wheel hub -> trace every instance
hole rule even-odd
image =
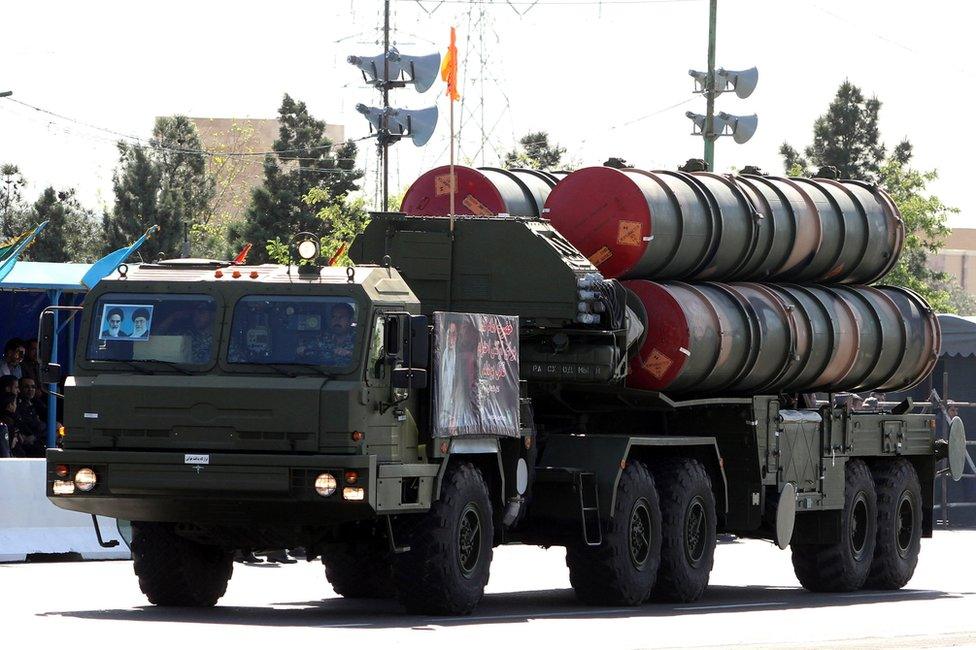
[[[632,562],[639,570],[644,567],[649,557],[653,532],[649,507],[644,498],[637,500],[633,508],[630,520],[629,541],[629,548]]]
[[[855,499],[851,510],[849,526],[850,534],[850,545],[854,558],[859,561],[864,559],[866,543],[868,538],[869,518],[866,498],[863,493],[858,493]]]
[[[909,492],[905,491],[900,496],[897,514],[895,534],[899,555],[903,558],[907,558],[909,554],[914,538],[916,521],[914,504]]]
[[[477,509],[473,503],[468,503],[462,512],[458,532],[458,558],[460,569],[465,578],[470,577],[478,566],[481,549],[481,525],[480,516]]]
[[[687,560],[693,565],[697,565],[703,557],[707,543],[707,526],[704,502],[701,496],[696,496],[692,501],[686,512],[685,523],[685,549]]]

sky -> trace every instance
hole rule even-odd
[[[111,204],[118,134],[148,138],[155,116],[181,113],[197,117],[274,117],[284,92],[304,101],[317,118],[344,125],[348,138],[368,137],[368,123],[355,109],[357,103],[379,105],[379,96],[345,60],[348,54],[373,55],[381,51],[382,0],[168,1],[164,3],[100,0],[83,3],[48,0],[10,0],[0,18],[0,91],[13,90],[13,99],[64,116],[58,117],[0,98],[0,163],[16,163],[30,182],[29,199],[47,185],[75,188],[83,204],[99,210]],[[671,169],[702,152],[702,138],[693,136],[685,111],[704,112],[704,99],[694,94],[689,70],[706,68],[708,0],[422,0],[393,0],[393,41],[404,54],[422,55],[446,49],[450,25],[456,25],[460,55],[460,162],[493,167],[526,131],[546,130],[576,165],[596,165],[615,155],[643,169]],[[742,146],[725,137],[716,144],[716,171],[723,172],[753,163],[774,174],[783,172],[778,148],[784,141],[800,148],[810,143],[814,119],[826,109],[840,83],[848,79],[882,101],[880,129],[889,150],[906,136],[914,143],[916,167],[940,172],[931,190],[960,212],[949,220],[956,227],[976,227],[976,200],[968,158],[976,137],[966,126],[976,94],[972,33],[976,4],[966,0],[718,0],[717,64],[731,70],[758,66],[760,83],[747,100],[728,93],[718,98],[717,109],[733,114],[759,114],[756,136]],[[448,103],[441,81],[424,95],[409,88],[391,93],[391,104],[407,109],[437,105],[441,116],[431,141],[421,149],[403,140],[391,152],[391,194],[428,169],[448,162]],[[360,141],[360,164],[367,172],[365,194],[372,199],[377,157],[373,140]]]

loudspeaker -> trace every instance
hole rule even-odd
[[[716,88],[720,89],[725,88],[730,84],[738,97],[744,99],[750,96],[757,86],[758,78],[758,70],[755,66],[749,69],[738,71],[733,71],[720,68],[716,71]]]
[[[412,140],[415,146],[422,146],[428,142],[434,131],[438,120],[438,111],[437,106],[417,110],[393,109],[389,119],[390,132],[394,131],[394,124],[398,127],[401,135],[406,135]]]
[[[428,142],[436,126],[438,118],[438,110],[436,106],[417,110],[369,107],[363,104],[357,104],[356,110],[365,116],[375,131],[379,131],[382,127],[383,117],[387,117],[387,128],[391,134],[403,137],[409,137],[416,146],[422,146]]]
[[[358,67],[363,73],[368,83],[372,84],[380,82],[399,79],[402,73],[402,69],[399,60],[393,57],[395,50],[391,49],[390,53],[391,55],[388,67],[389,79],[383,80],[384,68],[384,57],[382,54],[371,57],[350,56],[346,58],[348,62]]]
[[[441,63],[441,57],[440,53],[421,56],[400,55],[396,50],[392,50],[390,54],[395,54],[399,65],[406,77],[405,82],[413,84],[418,93],[424,93],[430,88],[438,76]]]
[[[717,117],[731,129],[733,138],[736,143],[742,144],[748,141],[754,134],[757,128],[758,122],[758,118],[755,114],[747,116],[735,116],[724,112],[720,112]]]

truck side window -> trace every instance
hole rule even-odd
[[[366,371],[368,383],[381,383],[381,381],[375,381],[385,379],[386,373],[386,365],[384,362],[384,347],[383,349],[385,326],[385,315],[379,314],[376,318],[370,336],[370,344]]]

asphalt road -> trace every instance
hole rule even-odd
[[[976,532],[937,532],[933,540],[923,540],[921,560],[913,581],[902,591],[829,595],[810,594],[800,589],[793,575],[789,554],[765,542],[744,541],[719,545],[710,587],[700,602],[688,605],[650,605],[634,608],[599,609],[578,605],[570,588],[562,549],[511,547],[496,549],[487,596],[473,616],[462,618],[404,616],[395,602],[342,600],[329,589],[320,564],[237,566],[227,593],[214,610],[158,609],[145,602],[128,561],[30,564],[0,564],[0,635],[5,639],[44,638],[44,647],[141,648],[314,648],[432,647],[521,649],[525,647],[596,648],[771,646],[797,648],[955,647],[976,645]]]

